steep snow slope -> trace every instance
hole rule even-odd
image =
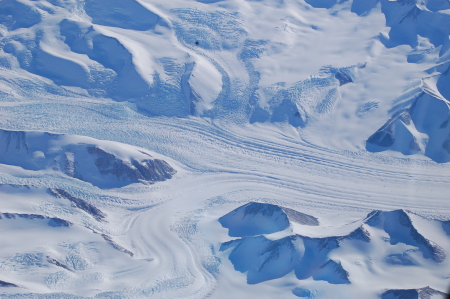
[[[248,284],[253,284],[282,277],[293,271],[300,281],[311,277],[316,281],[324,280],[331,284],[357,284],[362,283],[361,278],[362,273],[350,265],[354,256],[378,253],[377,257],[372,257],[378,263],[384,263],[387,269],[391,268],[402,271],[404,277],[413,281],[418,272],[424,271],[427,266],[426,258],[431,260],[443,271],[446,258],[446,252],[441,246],[425,237],[417,231],[410,216],[404,210],[398,210],[387,212],[373,211],[361,222],[359,227],[343,236],[332,236],[317,238],[308,237],[296,234],[296,227],[291,228],[286,232],[290,235],[281,237],[273,233],[285,230],[288,226],[281,226],[270,231],[265,230],[266,224],[281,218],[275,213],[269,214],[267,209],[251,210],[255,216],[251,220],[235,218],[235,226],[241,226],[242,238],[226,242],[221,245],[220,251],[229,251],[229,258],[237,271],[246,272]],[[264,222],[258,221],[257,215],[270,218]],[[257,202],[238,208],[247,210],[252,205],[258,205]],[[408,247],[404,245],[411,247],[402,253],[392,253]],[[259,236],[254,236],[255,227],[260,229]],[[229,236],[235,236],[233,228],[229,228]],[[278,206],[271,205],[270,211],[275,211]],[[411,273],[409,267],[414,267],[417,272]],[[223,226],[227,227],[221,217],[219,220]],[[307,227],[303,227],[302,231],[308,231]],[[381,240],[392,245],[383,244]],[[381,275],[375,272],[375,276]],[[421,282],[425,284],[430,282]]]
[[[428,106],[417,110],[440,109],[444,120],[448,117],[439,101],[448,102],[447,79],[450,18],[446,12],[446,5],[437,0],[421,4],[414,1],[313,1],[216,1],[189,5],[181,0],[162,4],[133,1],[26,1],[10,0],[2,2],[1,66],[8,72],[2,75],[1,91],[7,97],[28,99],[38,89],[44,89],[43,96],[80,95],[134,103],[145,115],[186,117],[193,115],[236,122],[290,124],[309,142],[327,147],[349,150],[364,148],[373,152],[389,149],[406,154],[423,154],[438,162],[447,162],[450,156],[445,146],[448,134],[435,125],[428,126],[430,112],[416,113],[412,126],[395,119],[406,109],[412,109],[419,98]],[[392,118],[378,133],[374,133],[388,118]],[[265,22],[260,21],[259,15],[266,15]],[[322,136],[324,131],[330,132],[329,136]]]
[[[1,0],[0,7],[0,222],[5,244],[0,259],[0,297],[6,298],[319,298],[425,298],[441,296],[449,288],[450,208],[448,196],[450,177],[448,145],[450,28],[447,1],[329,0],[110,0]]]
[[[210,102],[216,98],[221,89],[221,76],[211,63],[188,50],[177,47],[166,20],[152,11],[148,4],[143,5],[133,0],[123,1],[88,1],[84,2],[70,1],[3,1],[1,13],[5,30],[1,40],[3,52],[2,66],[14,70],[19,68],[50,79],[55,83],[69,90],[96,96],[106,96],[118,100],[128,100],[137,103],[150,114],[184,116],[194,112],[198,101],[199,111],[207,109]],[[27,21],[20,21],[24,16],[21,11],[28,11]],[[203,82],[198,82],[197,75]]]
[[[50,170],[59,171],[69,176],[85,181],[102,188],[118,187],[132,183],[152,183],[172,178],[176,171],[166,161],[159,159],[153,159],[151,154],[145,150],[119,143],[97,140],[86,137],[36,132],[12,131],[0,130],[0,150],[3,154],[0,158],[0,163],[18,166],[32,170]]]

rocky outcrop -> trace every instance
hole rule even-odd
[[[48,220],[48,225],[54,227],[69,227],[73,225],[71,222],[66,220],[54,217],[50,217],[41,215],[34,214],[30,214],[8,213],[0,213],[0,219],[11,219],[22,218],[32,220],[37,219],[44,220]]]
[[[111,237],[105,234],[101,234],[104,240],[111,244],[115,249],[125,253],[132,257],[134,256],[134,253],[126,249],[115,242],[113,241]]]
[[[79,198],[75,197],[71,195],[67,192],[61,189],[55,188],[50,188],[49,191],[51,194],[59,198],[63,198],[69,200],[73,205],[89,214],[93,217],[98,221],[105,221],[104,219],[106,215],[99,209],[98,208],[83,200]]]
[[[21,287],[17,285],[12,283],[0,280],[0,287]]]
[[[416,247],[422,252],[424,258],[431,259],[436,262],[439,263],[444,261],[446,257],[446,253],[444,249],[434,242],[426,238],[416,230],[408,214],[403,210],[395,210],[390,212],[374,211],[369,214],[365,222],[370,226],[377,227],[383,230],[388,234],[390,238],[389,240],[390,244],[394,245],[398,243],[402,243]]]
[[[31,170],[39,170],[50,169],[61,172],[67,175],[90,183],[101,188],[119,187],[133,183],[152,184],[156,182],[171,179],[176,172],[165,160],[153,158],[149,152],[143,149],[115,142],[103,141],[81,136],[36,132],[14,131],[0,130],[0,163],[18,166]]]
[[[72,271],[68,266],[61,262],[49,256],[47,256],[47,260],[49,263],[61,268],[66,269],[64,270]]]
[[[428,286],[423,288],[417,289],[394,289],[385,291],[381,296],[382,299],[424,299],[439,298],[443,298],[446,294],[437,290],[431,288]]]
[[[101,174],[115,176],[120,180],[134,182],[143,182],[141,183],[163,181],[167,179],[170,179],[175,172],[165,160],[155,159],[147,159],[139,161],[132,159],[131,162],[121,160],[111,154],[106,152],[98,147],[87,147],[87,152],[90,154],[95,156],[95,164],[97,167]]]

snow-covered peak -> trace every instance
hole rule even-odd
[[[240,207],[221,217],[219,220],[222,226],[229,229],[229,235],[233,237],[242,237],[273,233],[282,231],[289,227],[291,222],[315,226],[319,225],[318,221],[315,217],[298,212],[294,210],[270,204],[251,202]]]
[[[222,243],[220,250],[226,252],[236,271],[246,273],[248,284],[255,284],[283,277],[293,271],[299,280],[303,280],[311,278],[316,281],[324,280],[331,284],[358,284],[362,282],[357,274],[359,270],[352,266],[352,254],[356,256],[369,254],[376,255],[376,263],[385,267],[411,266],[424,267],[430,259],[437,267],[445,262],[447,255],[445,250],[439,245],[426,237],[427,233],[431,236],[436,236],[420,224],[433,225],[437,222],[442,224],[444,230],[447,222],[423,219],[417,223],[413,221],[409,213],[403,210],[383,211],[372,211],[363,219],[359,221],[360,227],[343,236],[316,237],[308,237],[296,234],[292,230],[290,235],[276,238],[272,234],[270,238],[264,235],[276,231],[275,227],[279,223],[278,230],[286,229],[289,224],[286,216],[282,214],[282,208],[272,204],[249,203],[220,218],[219,221],[224,227],[229,228],[229,235],[233,237],[240,236],[241,238]],[[383,298],[389,298],[393,294],[420,293],[441,294],[425,286],[421,290],[390,290],[383,293]],[[323,230],[331,229],[323,226]],[[401,253],[392,253],[405,250]],[[418,256],[415,252],[422,253]],[[347,256],[346,252],[352,253]],[[248,215],[253,216],[247,219]]]

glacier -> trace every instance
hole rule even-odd
[[[450,181],[450,1],[444,0],[0,0],[0,229],[3,235],[0,257],[0,298],[416,298],[443,298],[450,290],[450,207],[448,196]]]

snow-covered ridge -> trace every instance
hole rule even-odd
[[[43,216],[44,215],[30,214],[29,214],[7,213],[0,213],[0,219],[15,219],[16,217],[34,220],[35,219],[37,219],[48,220],[47,226],[48,225],[54,227],[68,227],[74,225],[70,222],[59,218]]]
[[[289,226],[291,222],[307,225],[317,226],[319,223],[315,217],[298,212],[294,210],[274,205],[254,202],[251,202],[234,210],[221,218],[219,220],[222,226],[229,229],[229,235],[235,237],[251,236],[263,234],[268,234],[284,230]]]
[[[0,214],[0,227],[4,232],[5,241],[0,259],[0,267],[2,271],[0,287],[9,287],[8,291],[12,293],[26,293],[43,289],[49,292],[62,290],[72,292],[81,287],[85,295],[89,295],[91,287],[109,283],[111,280],[122,281],[121,277],[114,277],[114,273],[119,269],[126,269],[134,271],[139,271],[149,262],[133,259],[134,254],[130,249],[130,244],[124,243],[119,236],[111,234],[115,230],[109,225],[112,215],[103,212],[92,203],[72,195],[68,191],[60,189],[49,189],[37,187],[1,184],[0,189],[0,199],[4,210]],[[13,195],[19,195],[18,200],[10,200]],[[26,213],[16,213],[23,209]],[[6,289],[1,289],[4,296]],[[9,275],[4,275],[7,270]],[[24,197],[19,196],[26,193]]]
[[[0,255],[0,298],[268,298],[434,298],[442,296],[449,286],[450,210],[448,199],[450,176],[448,149],[450,29],[449,0],[11,0],[0,0],[0,129],[0,228],[3,240]]]
[[[304,280],[310,278],[317,281],[324,280],[331,284],[345,284],[358,283],[359,279],[356,269],[350,265],[350,256],[338,254],[343,252],[340,248],[353,253],[364,254],[376,252],[383,253],[377,258],[387,267],[403,267],[407,274],[407,266],[424,267],[428,259],[436,265],[440,265],[446,260],[447,252],[439,245],[426,237],[427,229],[417,228],[409,214],[403,210],[385,211],[374,211],[368,214],[366,218],[361,220],[358,228],[345,235],[315,238],[296,233],[300,230],[306,232],[308,223],[302,223],[304,226],[289,227],[289,222],[281,207],[275,205],[258,203],[250,203],[236,209],[219,219],[222,226],[229,229],[229,236],[241,238],[226,242],[221,245],[220,250],[228,253],[228,257],[236,270],[246,274],[248,284],[255,284],[283,277],[293,271],[298,280]],[[381,298],[391,298],[389,294],[395,294],[402,291],[386,291]],[[408,249],[403,252],[386,254],[400,250],[405,244]],[[288,235],[281,238],[275,233],[285,231]],[[448,222],[437,221],[444,229]],[[423,292],[410,290],[404,292]],[[310,216],[303,214],[305,218]]]
[[[436,162],[443,163],[450,161],[450,102],[446,99],[450,99],[449,87],[450,83],[449,71],[450,63],[445,63],[430,71],[434,73],[439,72],[439,73],[423,80],[420,94],[411,100],[411,102],[405,109],[403,104],[393,108],[394,114],[378,131],[368,138],[366,148],[367,150],[375,152],[389,149],[401,152],[406,155],[417,154],[422,154],[429,157]]]
[[[114,259],[117,266],[124,262],[129,264],[125,267],[135,267],[140,263],[131,259],[133,253],[115,242],[108,234],[100,233],[83,225],[58,218],[35,214],[1,213],[0,224],[1,229],[8,231],[5,235],[8,239],[3,248],[0,265],[3,270],[8,269],[9,275],[2,278],[1,287],[16,287],[15,292],[35,290],[38,285],[48,290],[64,288],[64,287],[75,288],[81,284],[88,285],[103,283],[109,280],[108,265]],[[26,243],[21,242],[24,238],[28,239]],[[40,275],[35,275],[37,270]]]
[[[434,108],[440,111],[439,120],[448,116],[437,99],[448,103],[447,80],[443,70],[435,88],[427,80],[426,69],[444,65],[448,60],[450,21],[447,2],[439,0],[419,1],[358,0],[341,2],[336,0],[308,0],[296,5],[284,2],[252,3],[250,9],[242,2],[227,5],[228,1],[196,1],[189,5],[180,0],[170,5],[158,5],[149,1],[35,1],[3,0],[1,4],[0,67],[10,73],[1,77],[0,89],[8,98],[14,93],[28,99],[30,91],[43,88],[45,96],[59,95],[110,99],[134,103],[142,114],[153,116],[188,117],[192,115],[241,123],[262,123],[289,124],[314,142],[343,146],[351,139],[349,147],[353,150],[363,147],[372,152],[392,150],[408,155],[415,154],[424,155],[439,163],[450,161],[447,146],[448,132],[436,125],[429,116]],[[414,80],[423,78],[423,96],[410,98],[408,104],[392,107],[391,102],[412,83],[405,64],[414,64]],[[384,66],[393,63],[387,57],[400,48],[404,73],[393,70],[388,72]],[[340,26],[314,21],[328,18],[337,24],[342,20],[350,20],[351,27],[342,26],[343,32],[332,31]],[[393,92],[379,91],[364,85],[373,80],[383,82],[383,88]],[[267,15],[267,21],[261,29],[252,23],[258,24],[258,11]],[[404,111],[413,118],[411,125],[398,118]],[[318,54],[312,52],[307,45],[317,43]],[[353,39],[346,40],[353,33],[353,27],[360,28]],[[331,131],[330,136],[320,136],[323,130]],[[388,123],[378,130],[381,118]],[[358,47],[340,48],[347,43]],[[269,7],[278,12],[271,17]],[[389,76],[396,80],[402,83],[389,82]],[[335,41],[335,35],[342,39],[342,43]]]
[[[73,196],[64,190],[60,189],[54,189],[52,188],[48,190],[50,194],[54,195],[55,197],[69,200],[74,206],[84,211],[94,218],[95,220],[100,221],[106,221],[103,219],[107,216],[101,210],[89,203],[79,198]]]
[[[142,183],[149,184],[170,179],[177,171],[162,159],[153,158],[154,154],[144,149],[109,141],[102,141],[91,138],[79,136],[41,132],[33,132],[0,130],[0,150],[2,154],[0,158],[0,163],[18,166],[31,170],[51,170],[61,172],[67,175],[90,183],[99,187],[106,188],[117,187],[132,183]]]
[[[407,289],[389,290],[385,291],[381,296],[382,299],[397,299],[406,298],[429,299],[440,299],[447,295],[445,293],[434,289],[428,286],[423,288],[417,289]]]
[[[119,1],[27,1],[7,0],[0,3],[0,22],[3,31],[0,37],[1,59],[0,66],[12,70],[23,70],[51,80],[57,85],[81,95],[97,97],[108,97],[121,101],[127,100],[136,103],[144,111],[153,115],[183,116],[200,113],[211,108],[211,103],[218,95],[221,90],[221,76],[217,69],[208,61],[194,52],[166,43],[175,37],[168,19],[153,12],[150,4],[142,4],[133,0]]]

